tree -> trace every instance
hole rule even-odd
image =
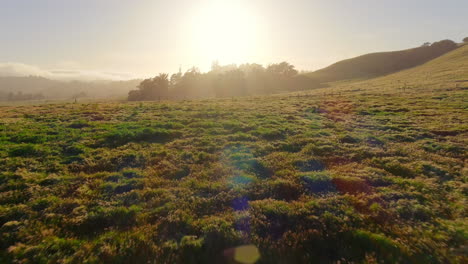
[[[176,98],[180,98],[195,97],[198,95],[200,86],[200,80],[203,75],[198,68],[192,67],[186,71],[183,75],[180,73],[176,76],[173,75],[171,78],[171,96]]]
[[[267,76],[265,68],[262,65],[253,63],[255,64],[244,64],[239,66],[239,70],[245,73],[245,84],[248,94],[263,94],[268,93]]]
[[[439,42],[435,42],[430,46],[436,49],[446,50],[447,49],[449,50],[457,48],[457,44],[454,41],[446,39],[447,40],[437,41]]]
[[[130,92],[129,90],[128,97],[128,101],[136,101],[143,100],[141,94],[139,90],[131,90]]]
[[[428,47],[432,44],[430,42],[426,42],[422,44],[421,47]]]
[[[174,86],[178,84],[181,80],[183,76],[181,72],[179,71],[180,72],[171,75],[170,82],[170,86]]]
[[[130,91],[128,96],[128,100],[132,101],[141,100],[155,100],[163,98],[168,96],[169,92],[169,74],[162,73],[155,77],[143,80],[138,86],[138,90]]]
[[[169,75],[165,73],[161,73],[161,74],[153,79],[153,82],[156,88],[156,90],[157,96],[161,96],[165,97],[168,96],[169,90],[169,83],[170,83],[169,79]]]
[[[246,85],[246,81],[244,72],[239,69],[234,69],[217,75],[216,79],[213,82],[214,86],[214,90],[217,97],[239,96],[243,96],[247,95]]]
[[[284,91],[293,91],[309,89],[312,87],[317,87],[317,83],[306,77],[299,75],[295,67],[287,62],[283,62],[270,65],[266,68],[259,64],[244,64],[237,66],[236,64],[220,65],[216,60],[212,65],[211,71],[203,73],[197,68],[193,67],[183,74],[179,68],[179,72],[171,75],[165,74],[160,74],[156,77],[143,80],[137,87],[138,88],[128,93],[128,101],[167,99],[166,98],[174,99],[205,98],[214,96],[221,97],[242,96],[260,94],[269,94]]]
[[[294,76],[298,74],[298,72],[295,68],[294,65],[292,65],[287,62],[282,62],[278,64],[272,64],[268,66],[266,70],[270,73],[276,75],[289,78]]]
[[[468,37],[465,37],[463,40],[464,43],[468,43]]]

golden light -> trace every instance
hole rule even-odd
[[[251,264],[255,263],[259,260],[260,256],[260,254],[258,248],[254,245],[246,245],[244,246],[240,246],[235,249],[234,256],[234,260],[238,262],[238,263],[247,264]]]
[[[223,64],[236,63],[251,61],[260,46],[259,37],[261,31],[259,18],[247,4],[240,1],[215,1],[201,8],[194,18],[192,25],[192,37],[194,52],[199,59],[205,62],[217,60]]]

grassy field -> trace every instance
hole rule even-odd
[[[327,263],[331,262],[376,263],[466,263],[468,230],[466,199],[468,193],[466,161],[467,130],[467,85],[456,81],[466,79],[468,71],[457,71],[467,65],[464,59],[461,64],[431,77],[424,77],[414,69],[368,82],[340,84],[332,88],[303,93],[273,96],[175,102],[57,104],[29,106],[0,106],[0,262],[45,263],[254,263],[259,253],[258,263]],[[448,58],[464,56],[464,47],[446,56],[437,64],[442,67]],[[234,247],[253,245],[241,255]],[[433,66],[434,60],[418,69],[422,73]]]

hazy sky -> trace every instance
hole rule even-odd
[[[303,70],[311,70],[326,66],[336,61],[371,52],[403,49],[442,39],[450,39],[460,42],[462,38],[468,36],[468,0],[462,0],[241,0],[231,1],[223,0],[173,0],[169,1],[147,0],[0,0],[0,75],[24,71],[31,71],[46,75],[79,73],[84,75],[127,78],[154,75],[159,72],[177,72],[180,64],[183,70],[195,65],[206,71],[213,60],[219,60],[220,64],[254,62],[265,64],[286,60]]]

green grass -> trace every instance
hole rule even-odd
[[[466,197],[467,95],[467,90],[450,82],[468,76],[457,69],[465,63],[457,58],[467,51],[461,48],[417,69],[365,83],[348,83],[335,86],[330,90],[262,97],[155,103],[91,103],[0,107],[0,262],[55,263],[208,263],[226,262],[232,248],[244,245],[255,245],[261,254],[258,263],[326,263],[340,261],[356,263],[467,263],[465,247],[468,236]],[[427,86],[418,77],[437,63],[443,69],[446,59],[458,68],[446,73],[448,79],[434,80]],[[402,92],[393,85],[394,80],[410,77],[422,85]]]

